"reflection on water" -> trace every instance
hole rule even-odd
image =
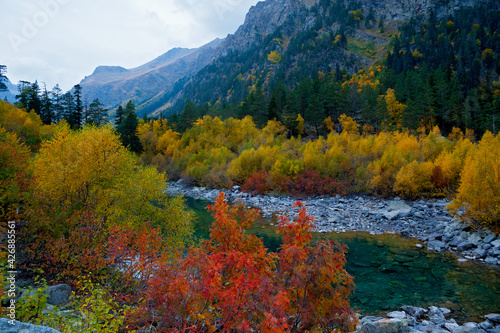
[[[483,321],[483,315],[500,311],[500,270],[472,262],[459,263],[454,255],[434,253],[416,249],[416,240],[406,240],[397,235],[385,234],[377,237],[364,232],[314,234],[314,239],[338,240],[348,246],[347,271],[355,278],[356,292],[352,299],[352,305],[365,315],[380,315],[388,311],[397,310],[403,305],[426,307],[433,305],[453,309],[453,317],[461,321]],[[276,232],[275,220],[258,219],[249,232],[257,235],[271,251],[276,251],[280,245],[280,239]],[[198,214],[197,235],[201,238],[207,238],[213,217],[204,209],[209,202],[187,198],[188,205]]]

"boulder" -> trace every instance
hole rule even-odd
[[[406,320],[396,319],[383,319],[373,323],[373,325],[379,328],[382,333],[407,333],[409,332],[408,323]]]
[[[481,329],[488,330],[493,328],[494,327],[491,321],[489,320],[487,320],[483,322],[478,325]]]
[[[461,251],[465,251],[470,249],[476,246],[474,245],[476,244],[472,244],[474,243],[467,241],[465,241],[457,245],[457,250]]]
[[[495,323],[499,324],[500,322],[500,314],[496,314],[495,313],[491,314],[485,315],[485,319],[486,319],[494,323]]]
[[[428,248],[433,248],[431,249],[439,250],[446,247],[446,244],[444,242],[436,240],[435,240],[427,243]]]
[[[493,235],[490,235],[486,236],[483,240],[484,243],[488,244],[492,242],[496,237]]]
[[[381,331],[378,327],[371,323],[366,323],[362,325],[362,327],[357,331],[360,333],[381,333]]]
[[[432,307],[429,307],[429,320],[436,325],[442,327],[446,322],[446,320],[442,311],[438,308],[434,306],[430,306]]]
[[[500,247],[500,239],[498,239],[496,240],[491,242],[491,245],[495,247]]]
[[[48,304],[52,305],[56,305],[58,306],[68,304],[71,296],[71,287],[65,284],[58,284],[60,285],[52,286],[48,287],[46,293],[49,297],[47,301]]]
[[[450,242],[450,246],[456,247],[457,246],[465,240],[460,236],[455,236]]]
[[[422,308],[410,306],[402,306],[402,309],[407,313],[412,316],[417,318],[417,319],[422,317],[427,311],[427,310]]]
[[[389,312],[387,315],[388,318],[405,319],[406,317],[406,313],[403,311],[392,311],[394,312]]]
[[[482,239],[478,233],[474,233],[470,235],[468,239],[469,242],[477,246],[477,245],[481,240]]]
[[[456,331],[460,329],[460,326],[458,324],[454,323],[445,323],[444,326],[448,331],[452,332]]]
[[[14,320],[10,320],[5,318],[0,318],[0,332],[5,333],[61,333],[60,331],[47,327],[29,324],[19,322]]]
[[[487,255],[487,250],[483,249],[477,249],[473,251],[472,254],[476,259],[482,259],[486,257]]]

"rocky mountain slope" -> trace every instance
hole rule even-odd
[[[201,47],[193,49],[175,48],[153,60],[137,68],[127,69],[117,66],[100,66],[96,68],[93,74],[84,78],[81,82],[83,93],[90,102],[97,97],[107,108],[113,108],[131,99],[140,107],[142,103],[154,101],[155,97],[169,91],[180,78],[188,77],[202,68],[210,61],[215,50],[222,40],[217,39]]]

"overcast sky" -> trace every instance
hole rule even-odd
[[[128,68],[138,67],[175,47],[198,47],[218,37],[224,37],[230,33],[234,33],[243,22],[246,14],[251,6],[256,4],[258,0],[1,0],[0,13],[0,64],[7,65],[7,77],[15,84],[20,80],[45,82],[50,90],[57,82],[64,91],[68,90],[92,72],[98,65],[116,65]]]

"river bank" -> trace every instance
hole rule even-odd
[[[445,199],[424,199],[413,201],[407,201],[397,198],[388,200],[365,196],[336,197],[326,196],[317,196],[299,200],[305,204],[309,214],[316,218],[316,231],[322,233],[330,232],[365,231],[372,234],[395,233],[405,237],[417,239],[424,244],[416,244],[420,248],[426,246],[428,250],[439,252],[452,252],[459,256],[458,261],[475,260],[492,265],[500,265],[500,238],[494,233],[487,231],[475,231],[465,224],[454,219],[445,208],[450,202]],[[242,192],[238,186],[234,186],[231,190],[225,190],[226,196],[230,201],[241,200],[245,205],[259,209],[264,217],[291,213],[297,199],[289,196],[273,195],[254,195]],[[169,182],[166,191],[172,195],[183,194],[187,196],[213,201],[221,191],[191,186],[182,180],[175,182]]]

